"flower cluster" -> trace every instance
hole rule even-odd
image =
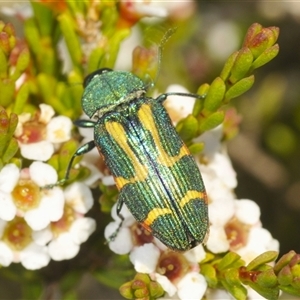
[[[89,236],[95,229],[95,220],[84,216],[93,205],[93,198],[89,187],[83,183],[77,182],[70,185],[64,190],[60,187],[55,187],[48,189],[43,187],[57,183],[58,177],[56,170],[51,165],[41,162],[49,159],[62,143],[70,138],[72,124],[70,119],[63,116],[53,117],[54,111],[49,105],[41,104],[39,113],[32,117],[28,114],[20,115],[18,126],[15,135],[19,142],[22,156],[28,159],[35,159],[28,168],[19,169],[15,164],[8,164],[3,167],[0,174],[0,264],[7,267],[13,262],[20,263],[28,269],[38,269],[47,265],[51,259],[56,260],[61,260],[73,258],[79,252],[80,244],[86,241]]]

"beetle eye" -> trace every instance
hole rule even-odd
[[[112,69],[108,68],[103,68],[99,69],[93,72],[86,76],[83,83],[83,87],[86,88],[87,86],[91,81],[94,77],[96,75],[100,75],[104,73],[113,71]]]

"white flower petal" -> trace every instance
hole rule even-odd
[[[43,195],[43,196],[40,203],[40,209],[44,211],[48,215],[48,219],[53,222],[57,221],[62,217],[63,213],[64,205],[65,201],[64,194],[61,188],[57,187],[55,187],[47,191],[47,193]]]
[[[261,227],[252,227],[249,233],[248,240],[248,241],[245,247],[239,248],[241,249],[236,250],[236,253],[240,255],[246,263],[246,264],[253,260],[256,257],[266,251],[270,250],[279,251],[279,244],[274,241],[277,241],[273,239],[269,231]],[[276,248],[272,248],[273,245]]]
[[[132,238],[130,229],[126,227],[122,227],[113,241],[109,241],[108,245],[111,250],[117,254],[121,255],[126,254],[130,252],[133,246]],[[119,225],[119,222],[111,222],[106,226],[104,234],[106,239],[108,240],[116,231]]]
[[[165,251],[168,250],[168,247],[159,240],[160,239],[154,238],[153,242],[161,251]]]
[[[88,168],[90,172],[89,176],[83,180],[83,183],[90,187],[94,187],[103,176],[103,175],[96,166],[93,165],[85,162],[86,161],[81,161],[80,164]],[[99,157],[99,154],[98,155]]]
[[[0,191],[0,218],[3,220],[7,221],[11,221],[15,216],[17,211],[16,206],[15,206],[11,195],[7,193]]]
[[[58,116],[53,118],[49,121],[49,122],[47,126],[47,140],[53,143],[61,143],[66,141],[70,139],[71,135],[71,130],[73,125],[71,119],[65,116]]]
[[[57,221],[63,216],[64,198],[63,191],[59,188],[56,187],[52,189],[47,191],[47,194],[44,194],[41,200],[39,207],[28,211],[25,213],[24,218],[29,226],[34,230],[38,231],[43,229],[49,225],[50,221]]]
[[[212,225],[211,227],[210,225],[210,232],[208,240],[206,245],[208,249],[214,253],[220,253],[225,252],[229,250],[229,242],[228,242],[226,234],[223,227],[221,226],[216,226]]]
[[[23,131],[23,124],[30,120],[31,118],[31,114],[29,113],[20,113],[22,114],[18,115],[18,122],[17,127],[14,133],[15,136],[18,137],[22,135]]]
[[[113,176],[103,176],[102,181],[103,184],[107,186],[111,186],[116,184],[115,183]]]
[[[42,187],[49,184],[53,184],[57,182],[58,178],[58,176],[56,170],[50,165],[39,161],[35,161],[30,165],[29,170],[31,179],[39,186]]]
[[[80,249],[79,245],[75,243],[74,242],[70,234],[68,233],[61,233],[56,239],[51,242],[50,243],[48,247],[50,257],[54,260],[59,261],[67,259],[71,259],[77,255]]]
[[[160,255],[160,251],[159,250],[155,245],[151,243],[147,243],[139,247],[135,247],[131,252],[129,256],[130,260],[134,266],[134,267],[137,272],[144,273],[150,273],[154,272]]]
[[[127,206],[123,204],[122,208],[120,212],[124,219],[122,226],[123,227],[129,227],[133,225],[136,221],[129,210],[128,210]],[[111,214],[112,218],[119,223],[121,222],[121,220],[119,216],[118,216],[116,211],[118,204],[119,203],[115,203],[113,207],[112,206]]]
[[[209,165],[211,169],[215,170],[217,177],[221,179],[224,184],[229,188],[232,189],[236,187],[237,185],[236,173],[233,168],[230,160],[227,155],[217,152],[213,157]]]
[[[39,105],[40,111],[39,121],[45,124],[49,124],[48,123],[55,114],[55,112],[51,105],[45,104],[41,104]]]
[[[24,250],[20,252],[20,259],[21,263],[26,269],[33,270],[39,269],[48,265],[50,258],[47,249],[48,248],[44,246],[40,246],[34,243],[29,244]]]
[[[233,198],[227,198],[223,197],[221,198],[214,198],[212,202],[209,204],[209,208],[208,210],[210,223],[215,225],[218,226],[223,226],[234,216],[235,212],[235,202]]]
[[[210,158],[218,151],[220,151],[222,146],[221,141],[223,134],[223,129],[222,125],[219,126],[202,134],[198,137],[193,140],[195,142],[200,143],[198,142],[203,142],[204,143],[204,147],[203,154]]]
[[[49,242],[50,242],[53,237],[53,234],[49,226],[41,230],[37,231],[33,231],[32,233],[32,237],[35,243],[39,245],[45,245]]]
[[[223,183],[219,177],[218,179],[216,172],[209,167],[209,164],[208,166],[202,165],[197,165],[200,169],[204,183],[206,190],[207,194],[208,194],[211,201],[215,201],[215,199],[229,198],[229,199],[234,197],[233,191],[229,188]]]
[[[258,205],[253,201],[246,199],[242,199],[240,200],[236,200],[235,203],[236,211],[235,216],[242,222],[246,224],[253,225],[257,224],[259,222],[260,216],[260,209]]]
[[[18,167],[14,164],[6,164],[2,169],[0,173],[0,191],[7,192],[5,193],[9,193],[13,190],[19,179],[20,172]]]
[[[75,182],[67,187],[64,191],[65,198],[67,203],[77,212],[84,214],[92,207],[94,201],[93,198],[91,190],[83,183],[79,182]]]
[[[75,243],[80,244],[86,241],[91,234],[95,231],[96,227],[96,223],[94,219],[85,217],[87,218],[80,218],[75,220],[72,225],[70,229],[70,233]]]
[[[52,143],[48,141],[39,141],[41,142],[26,144],[22,144],[20,145],[21,151],[21,155],[25,158],[32,160],[43,161],[50,159],[54,152],[54,147]]]
[[[43,210],[39,208],[37,208],[26,212],[24,216],[24,218],[28,225],[34,230],[38,231],[43,229],[47,226],[49,225],[50,221],[46,211]]]
[[[178,289],[177,293],[179,297],[181,300],[202,299],[203,295],[204,295],[207,288],[207,283],[204,276],[196,272],[191,272],[187,274],[179,281],[177,285],[177,289]]]
[[[174,296],[177,290],[174,284],[172,284],[170,280],[167,277],[157,273],[155,273],[155,278],[157,282],[161,285],[163,289],[170,297]]]
[[[6,267],[10,265],[13,261],[13,253],[12,251],[4,242],[0,241],[0,265]]]
[[[190,250],[185,252],[184,255],[190,263],[198,263],[202,261],[206,256],[206,253],[204,249],[202,244],[199,245]]]
[[[273,238],[266,246],[267,251],[275,251],[279,252],[280,245],[278,240],[277,240]]]
[[[193,107],[195,102],[195,98],[180,96],[176,96],[170,95],[172,96],[168,96],[167,100],[164,102],[164,106],[165,106],[174,124],[175,124],[180,120],[186,117],[190,114],[192,113]],[[166,91],[166,93],[174,92],[181,93],[189,93],[185,88],[179,85],[170,85]]]

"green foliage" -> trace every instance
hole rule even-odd
[[[189,126],[195,128],[188,128],[188,124],[184,119],[177,127],[179,134],[187,144],[191,143],[193,138],[197,137],[203,133],[216,127],[224,121],[225,114],[223,110],[230,100],[242,95],[252,87],[254,80],[253,70],[267,63],[277,55],[279,50],[278,45],[274,45],[278,37],[279,31],[277,27],[264,28],[255,22],[249,29],[246,35],[243,46],[240,50],[232,54],[225,63],[224,67],[219,76],[210,85],[206,83],[201,85],[198,90],[198,94],[205,96],[203,101],[200,105],[201,100],[197,100],[194,107],[193,114],[194,118],[198,121],[198,126],[194,125],[195,121]],[[183,131],[182,124],[186,124]],[[228,136],[233,136],[229,132]],[[186,135],[187,130],[190,134]]]
[[[121,286],[119,290],[122,296],[126,299],[147,299],[151,300],[160,298],[164,295],[164,291],[158,282],[154,281],[150,279],[149,275],[145,274],[137,273],[132,281],[126,283]]]
[[[4,165],[8,163],[13,161],[18,164],[19,164],[16,160],[12,160],[15,155],[18,149],[18,144],[16,140],[13,136],[18,122],[18,118],[16,114],[12,113],[9,118],[4,108],[0,106],[0,171]]]
[[[225,288],[236,299],[242,300],[247,298],[247,292],[244,285],[248,285],[258,293],[267,299],[277,299],[281,290],[300,297],[299,275],[300,273],[300,260],[299,255],[292,251],[280,258],[273,268],[269,263],[273,262],[277,259],[278,253],[274,251],[268,251],[258,256],[247,265],[241,260],[240,256],[233,252],[229,252],[221,258],[216,256],[200,264],[201,272],[205,277],[210,287],[215,288]]]

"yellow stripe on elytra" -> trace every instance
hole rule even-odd
[[[129,159],[130,159],[136,175],[133,177],[129,179],[120,176],[115,178],[116,185],[119,190],[126,184],[131,183],[140,182],[138,181],[143,181],[147,178],[148,174],[148,171],[146,166],[140,164],[140,163],[130,147],[127,140],[126,133],[122,125],[117,122],[107,122],[105,125],[107,131],[114,139],[117,144],[125,151],[128,158]]]
[[[205,194],[201,192],[194,190],[189,190],[185,195],[179,202],[180,207],[183,208],[190,200],[199,198],[204,200],[205,202]]]
[[[143,225],[147,227],[151,226],[151,225],[157,218],[158,217],[167,214],[172,214],[172,213],[171,209],[167,208],[154,208],[148,213],[147,218],[143,221]]]
[[[179,154],[175,156],[171,156],[166,153],[161,142],[158,131],[156,127],[155,122],[152,116],[151,107],[147,104],[143,104],[138,112],[138,116],[140,120],[140,121],[145,128],[150,131],[153,138],[156,144],[156,145],[158,152],[157,162],[162,165],[168,167],[172,166],[179,160],[184,156],[190,154],[188,149],[184,144],[181,148]]]

